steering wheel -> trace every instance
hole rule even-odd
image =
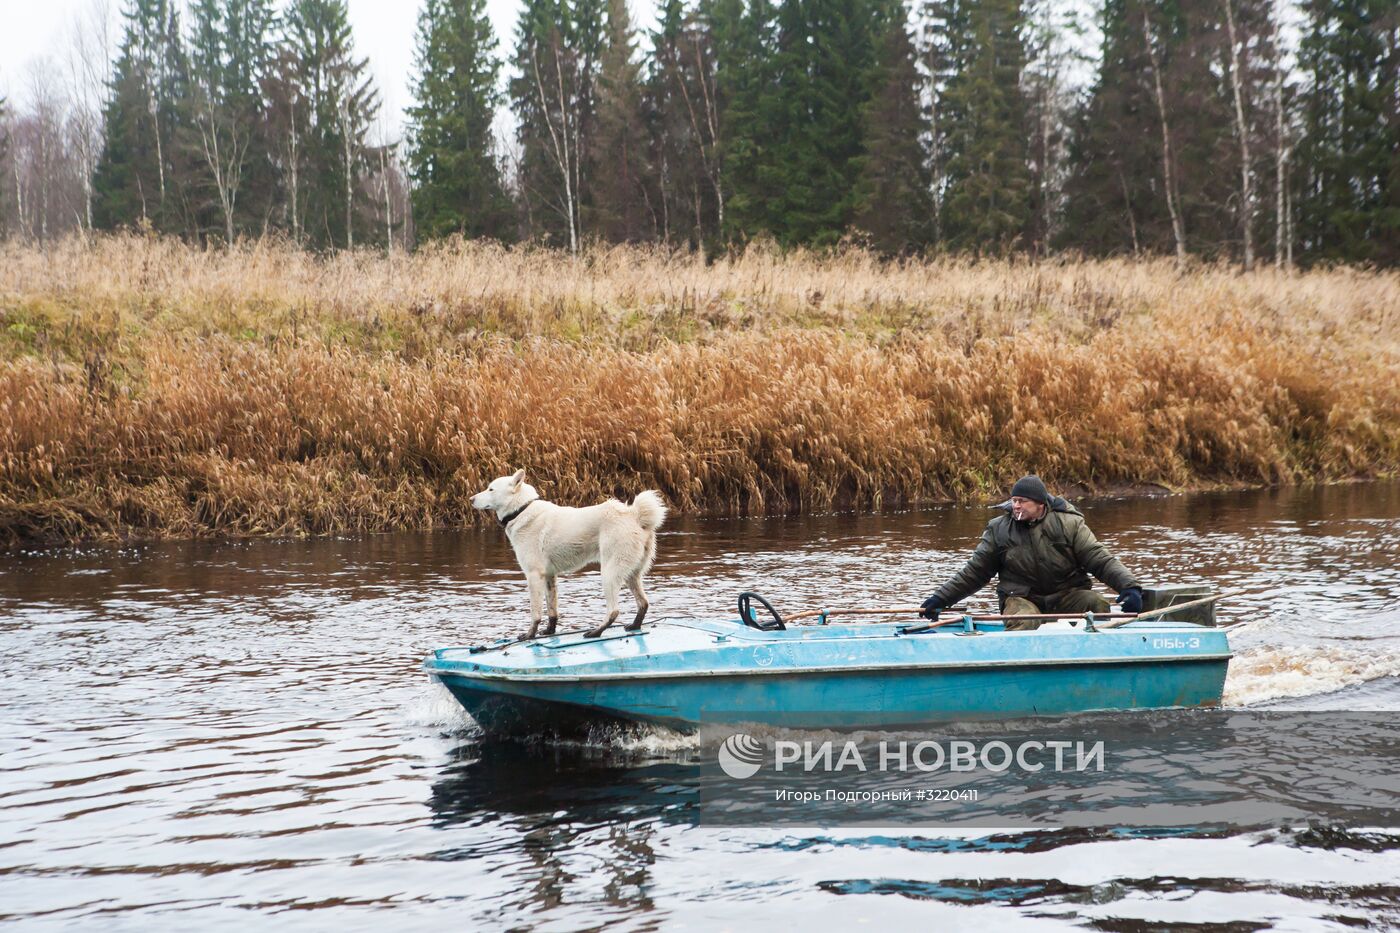
[[[745,625],[763,631],[779,631],[786,630],[786,626],[781,616],[771,603],[759,594],[750,592],[745,592],[738,595],[738,607],[740,619]],[[759,623],[752,613],[752,601],[760,603],[772,615],[772,621],[764,624]]]

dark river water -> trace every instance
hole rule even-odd
[[[430,649],[517,634],[528,625],[527,593],[502,534],[494,530],[331,540],[169,544],[0,556],[0,919],[35,928],[149,929],[425,929],[748,928],[761,923],[817,929],[907,921],[1000,929],[1036,924],[1109,930],[1385,928],[1400,925],[1400,827],[1291,828],[1162,836],[1094,831],[989,835],[988,830],[728,828],[696,824],[692,797],[698,741],[660,732],[591,745],[484,743],[444,690],[418,671]],[[1400,710],[1400,483],[1376,483],[1298,490],[1080,502],[1096,534],[1144,581],[1206,582],[1239,595],[1220,608],[1223,621],[1251,621],[1234,636],[1226,705],[1285,709]],[[674,520],[664,527],[650,584],[654,614],[731,614],[734,593],[755,588],[789,610],[834,603],[916,603],[962,563],[989,515],[983,508],[953,508],[891,515],[735,520]],[[596,572],[560,582],[565,627],[600,619],[604,608]]]

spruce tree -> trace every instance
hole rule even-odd
[[[722,124],[724,169],[729,193],[723,237],[736,241],[763,235],[776,235],[778,226],[773,211],[783,184],[778,122],[783,113],[774,60],[776,41],[776,11],[770,0],[749,0],[736,25],[734,5],[716,6],[712,11],[718,54],[717,82],[727,102]]]
[[[775,10],[764,0],[751,0],[739,41],[719,40],[717,85],[726,92],[723,159],[732,195],[727,206],[730,235],[741,238],[767,234],[788,245],[828,245],[842,237],[854,214],[863,134],[863,108],[870,95],[870,75],[875,61],[880,5],[876,0],[784,0]]]
[[[1400,261],[1400,146],[1400,20],[1394,0],[1308,0],[1303,6],[1307,19],[1301,46],[1301,62],[1307,81],[1301,100],[1303,139],[1298,156],[1303,175],[1298,196],[1300,241],[1309,258],[1394,264]]]
[[[779,128],[782,157],[773,168],[781,177],[780,191],[769,217],[779,241],[794,245],[830,245],[842,237],[854,214],[863,133],[862,110],[870,92],[869,76],[874,65],[879,6],[872,0],[785,0],[778,12],[776,83],[783,110]]]
[[[732,124],[730,111],[744,70],[743,58],[749,38],[744,34],[745,0],[700,0],[696,9],[697,29],[703,31],[709,49],[713,115],[713,184],[715,201],[715,224],[713,235],[721,241],[728,236],[727,211],[732,188],[727,160],[732,143],[728,135]]]
[[[1141,29],[1128,0],[1105,0],[1101,20],[1102,44],[1097,75],[1089,96],[1071,118],[1070,175],[1066,183],[1066,207],[1057,246],[1100,255],[1168,250],[1170,234],[1160,190],[1160,139],[1154,123],[1154,110],[1146,80],[1149,64]]]
[[[656,179],[654,200],[658,207],[661,238],[695,247],[718,239],[723,223],[725,188],[723,164],[722,128],[725,114],[718,76],[718,51],[711,9],[704,5],[687,10],[679,0],[666,0],[662,7],[659,30],[652,35],[652,68],[647,87],[647,107],[652,137],[652,157]]]
[[[110,97],[104,113],[106,138],[93,175],[94,225],[106,230],[125,225],[144,225],[163,232],[188,233],[192,224],[185,197],[191,171],[179,144],[190,124],[188,63],[180,34],[179,17],[168,0],[131,0],[124,13],[123,35],[110,84]]]
[[[647,135],[643,112],[640,65],[634,61],[634,41],[626,0],[607,0],[607,45],[603,54],[597,88],[597,121],[589,174],[593,181],[591,218],[585,224],[608,242],[638,242],[654,237],[655,228],[649,207],[646,187],[650,173]]]
[[[1065,214],[1059,244],[1095,253],[1138,252],[1165,254],[1185,250],[1208,257],[1237,254],[1240,246],[1240,155],[1230,79],[1232,66],[1222,0],[1106,0],[1103,18],[1103,49],[1098,76],[1083,109],[1075,116]],[[1268,19],[1259,0],[1233,0],[1240,26]],[[1263,80],[1263,73],[1255,69],[1253,81]]]
[[[588,235],[596,235],[597,229],[587,225],[587,218],[593,215],[595,178],[594,167],[607,157],[599,148],[597,138],[599,83],[603,58],[608,45],[608,0],[572,0],[568,7],[569,41],[577,61],[576,81],[577,93],[576,109],[580,154],[579,198],[585,225],[581,229]]]
[[[684,112],[681,48],[684,13],[682,0],[662,0],[657,30],[652,35],[644,107],[648,128],[652,173],[648,196],[654,205],[658,238],[667,243],[675,243],[684,225],[687,178],[685,137],[688,128]]]
[[[278,93],[298,106],[301,137],[297,187],[299,226],[306,243],[319,247],[351,247],[378,233],[373,206],[362,190],[362,181],[371,167],[373,153],[366,137],[379,106],[364,59],[355,58],[345,0],[293,0],[285,12],[282,80],[292,86]]]
[[[192,31],[190,49],[192,88],[192,122],[185,143],[200,197],[197,203],[202,228],[216,228],[229,243],[239,234],[259,230],[271,206],[273,183],[262,92],[272,62],[274,14],[269,0],[196,0],[191,7]]]
[[[1002,253],[1022,246],[1031,213],[1031,192],[1025,124],[1025,108],[1019,84],[1026,57],[1022,43],[1022,14],[1019,0],[938,0],[931,8],[938,22],[937,51],[939,94],[936,102],[938,139],[944,187],[939,215],[944,245],[956,251]]]
[[[427,0],[418,21],[416,103],[408,109],[412,142],[409,154],[410,175],[415,183],[411,198],[419,237],[434,238],[457,232],[469,237],[515,238],[510,199],[504,187],[491,128],[501,94],[497,85],[500,69],[496,42],[483,0]]]
[[[922,249],[930,243],[933,231],[932,179],[923,135],[929,117],[920,97],[924,82],[916,67],[916,53],[903,13],[902,3],[895,1],[886,15],[883,42],[872,78],[873,93],[864,110],[864,155],[860,157],[855,227],[869,235],[873,246],[886,254],[900,254]]]
[[[1192,253],[1212,260],[1238,257],[1241,244],[1237,211],[1241,200],[1238,150],[1229,73],[1231,68],[1224,0],[1179,0],[1150,11],[1157,14],[1156,34],[1172,143],[1175,183]],[[1232,0],[1237,19],[1247,4]]]

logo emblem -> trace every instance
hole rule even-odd
[[[761,742],[748,734],[737,733],[728,737],[722,744],[718,752],[718,761],[723,771],[731,778],[742,779],[752,777],[760,768],[763,758],[763,747]]]

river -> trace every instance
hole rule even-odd
[[[1310,929],[1400,925],[1400,827],[1331,827],[1153,835],[1096,831],[989,834],[987,830],[813,830],[696,825],[690,782],[699,753],[695,740],[659,732],[594,745],[484,743],[444,690],[417,669],[430,649],[515,635],[528,627],[527,592],[502,534],[495,530],[309,540],[171,543],[26,552],[0,557],[0,919],[36,929],[417,928],[656,929],[917,922],[1012,929],[1029,924],[1098,929]],[[1080,502],[1092,528],[1142,580],[1209,583],[1237,595],[1220,608],[1221,621],[1251,621],[1234,636],[1226,705],[1270,709],[1400,710],[1400,482]],[[965,560],[989,515],[984,508],[945,508],[893,514],[757,519],[674,519],[664,526],[650,583],[654,618],[693,613],[733,616],[733,594],[753,588],[790,610],[834,603],[916,603]],[[565,628],[602,618],[603,603],[596,571],[560,581]]]

